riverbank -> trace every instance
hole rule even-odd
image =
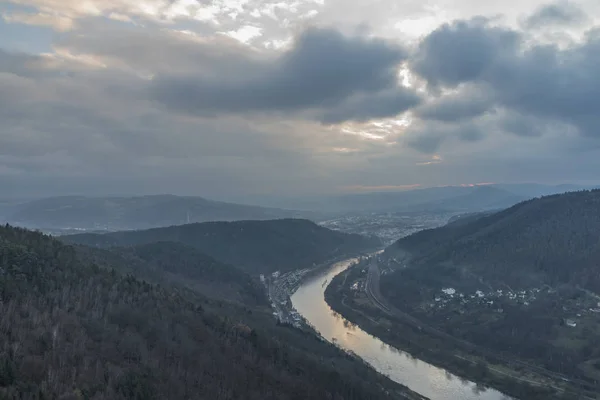
[[[361,257],[367,255],[354,255],[350,258],[338,259],[326,265],[320,265],[309,270],[304,270],[297,284],[288,287],[291,296],[299,289],[301,292],[305,283],[312,280],[315,287],[319,289],[320,293],[315,298],[320,298],[324,306],[325,304],[324,295],[325,285],[323,285],[323,279],[329,284],[331,277],[331,270],[338,268],[345,268],[349,265],[356,262]],[[371,364],[354,352],[340,345],[336,340],[332,340],[327,334],[323,335],[318,326],[311,324],[302,314],[297,312],[290,299],[289,306],[294,312],[301,316],[303,322],[299,325],[283,323],[291,329],[297,329],[308,335],[312,335],[322,341],[328,343],[344,353],[349,357],[362,364],[372,370],[376,371]],[[393,399],[404,400],[430,400],[428,397],[424,396],[409,388],[402,383],[394,380],[384,374],[380,374],[382,380],[380,383],[385,389],[391,400]],[[320,362],[327,362],[325,359]]]
[[[316,276],[321,275],[335,264],[345,260],[350,260],[354,262],[382,251],[380,248],[376,248],[358,253],[335,257],[327,261],[315,266],[301,270],[295,270],[284,273],[276,272],[268,276],[261,275],[261,280],[265,287],[273,312],[274,317],[281,323],[291,325],[304,330],[313,331],[312,327],[296,312],[291,302],[291,297],[302,284],[308,280]],[[327,280],[324,285],[329,283]]]
[[[395,347],[406,351],[417,358],[445,369],[463,378],[478,382],[481,390],[488,386],[521,399],[584,399],[579,393],[568,393],[555,386],[560,384],[546,379],[526,370],[521,366],[506,366],[496,360],[485,358],[472,351],[465,351],[454,344],[430,334],[420,326],[402,321],[372,305],[367,296],[357,295],[358,287],[352,288],[344,284],[350,276],[349,282],[354,282],[359,275],[364,275],[364,265],[344,272],[333,279],[325,292],[325,299],[331,308],[362,329]]]
[[[334,344],[348,353],[359,357],[377,371],[402,386],[406,386],[416,393],[433,400],[507,400],[504,395],[494,390],[481,391],[474,383],[459,378],[442,369],[412,357],[407,354],[387,345],[377,338],[364,331],[335,312],[327,305],[324,296],[327,285],[323,285],[324,281],[330,282],[336,276],[345,270],[353,262],[345,261],[336,264],[327,269],[321,274],[308,279],[297,291],[292,297],[293,305],[314,329],[322,339]]]

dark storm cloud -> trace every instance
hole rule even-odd
[[[413,91],[403,87],[398,88],[375,95],[358,96],[350,99],[337,106],[326,111],[317,119],[326,124],[335,124],[350,120],[360,122],[364,122],[372,119],[393,117],[416,106],[422,102],[422,98]]]
[[[461,127],[457,130],[458,138],[463,141],[468,142],[476,142],[483,139],[485,137],[485,133],[477,126],[472,124],[465,126]]]
[[[535,13],[530,16],[523,21],[523,28],[532,29],[550,26],[566,26],[584,23],[589,19],[585,12],[575,4],[568,0],[565,0],[545,5],[537,9]]]
[[[554,120],[576,127],[581,135],[600,136],[600,74],[600,35],[599,31],[590,31],[582,42],[563,49],[553,45],[532,44],[527,47],[519,45],[519,33],[491,26],[479,21],[463,21],[447,25],[437,30],[425,39],[418,50],[415,70],[431,84],[453,88],[459,84],[468,83],[491,91],[494,103],[508,110],[540,119]],[[436,118],[436,113],[429,111],[430,117]],[[511,131],[520,131],[512,126]],[[458,113],[466,111],[459,108]],[[468,112],[474,110],[467,107]]]
[[[444,137],[438,133],[420,133],[407,140],[407,145],[412,148],[418,151],[423,153],[430,154],[434,153],[438,150],[444,139]]]
[[[506,54],[511,55],[518,49],[520,35],[513,31],[497,27],[490,27],[485,19],[479,18],[473,20],[463,21],[456,21],[450,24],[444,24],[426,37],[420,44],[418,49],[411,62],[412,70],[427,80],[431,87],[435,87],[439,85],[454,87],[461,83],[476,80],[482,78],[497,60],[503,58]]]
[[[415,115],[422,119],[446,122],[456,122],[477,117],[491,110],[495,101],[491,94],[477,89],[466,89],[452,95],[448,95],[428,101],[424,106],[415,110]]]
[[[427,121],[418,121],[409,127],[405,133],[405,137],[404,144],[422,153],[431,154],[437,152],[443,143],[450,141],[461,143],[476,142],[482,140],[485,136],[484,127],[487,125],[481,121],[467,121],[463,123],[452,124]]]
[[[188,113],[202,115],[230,113],[267,112],[271,111],[292,112],[315,110],[322,120],[328,122],[339,122],[347,120],[366,120],[379,117],[397,115],[418,102],[418,96],[407,89],[395,89],[398,85],[397,71],[400,62],[405,59],[407,53],[401,48],[381,40],[358,37],[347,37],[336,31],[324,29],[309,29],[299,36],[292,48],[277,59],[263,62],[260,68],[255,68],[248,74],[226,74],[208,79],[200,75],[177,76],[161,75],[156,78],[151,89],[151,96],[172,109]]]
[[[504,117],[500,122],[500,127],[505,131],[523,137],[539,137],[548,132],[556,123],[556,122],[544,120],[529,116],[516,113],[511,113]]]

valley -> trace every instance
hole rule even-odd
[[[597,250],[592,239],[596,233],[598,191],[572,193],[529,200],[502,211],[468,212],[451,211],[383,212],[344,214],[317,223],[299,219],[222,221],[113,232],[90,232],[59,236],[61,241],[7,226],[3,231],[9,252],[2,256],[5,264],[16,257],[12,248],[22,246],[51,260],[55,252],[72,254],[69,263],[87,274],[104,274],[156,288],[206,310],[212,310],[232,326],[237,335],[253,340],[260,329],[269,329],[268,338],[279,341],[274,329],[330,343],[348,358],[349,368],[361,368],[361,359],[394,382],[382,380],[372,393],[386,393],[394,398],[420,399],[422,395],[434,399],[505,399],[505,393],[518,399],[593,399],[598,375],[595,332],[600,332],[600,298],[596,295],[597,279],[593,265]],[[446,376],[436,380],[434,386],[421,375]],[[577,268],[563,269],[576,258]],[[324,350],[314,348],[314,357],[321,357]],[[142,331],[137,339],[142,343],[148,340]],[[112,386],[112,395],[118,395],[119,386]],[[60,249],[46,255],[46,247]],[[477,196],[493,192],[473,191]],[[84,290],[73,286],[74,293]]]
[[[0,0],[0,400],[600,400],[600,0],[411,0]]]
[[[181,244],[164,242],[140,247],[115,247],[104,249],[71,246],[42,234],[4,225],[0,230],[0,308],[0,342],[4,351],[0,353],[0,395],[7,399],[32,398],[146,400],[170,398],[175,399],[294,399],[298,398],[391,399],[421,400],[421,396],[381,376],[356,358],[321,340],[312,333],[276,321],[262,291],[252,304],[247,298],[255,290],[243,270],[228,266]],[[210,286],[229,290],[229,301],[215,296]],[[236,291],[242,300],[234,300]]]
[[[597,275],[595,265],[597,247],[592,237],[597,235],[599,227],[597,223],[600,191],[584,191],[524,202],[502,212],[454,220],[444,227],[423,231],[399,240],[380,255],[362,263],[334,280],[326,292],[329,304],[348,319],[393,345],[465,377],[497,388],[518,398],[595,398],[598,392],[597,339],[600,328],[600,307],[595,290]]]

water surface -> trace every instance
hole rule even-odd
[[[350,350],[370,364],[379,372],[421,394],[433,400],[505,400],[510,398],[497,391],[490,389],[485,390],[468,381],[451,374],[445,370],[414,358],[409,355],[386,344],[377,338],[354,326],[330,308],[324,300],[324,293],[327,286],[324,282],[330,283],[331,279],[349,267],[356,260],[350,259],[336,264],[321,274],[308,279],[295,293],[292,297],[292,303],[299,313],[328,341],[337,343],[342,348]]]

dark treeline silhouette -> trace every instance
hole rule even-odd
[[[145,282],[110,268],[110,258],[105,258],[103,267],[85,260],[85,253],[42,234],[6,226],[0,229],[0,398],[13,399],[260,399],[373,399],[400,398],[400,388],[354,359],[311,335],[289,327],[276,325],[271,316],[260,308],[250,308],[211,299],[185,288],[165,287]],[[159,265],[173,250],[159,247],[147,249],[139,248],[130,250],[141,259],[150,258]]]

